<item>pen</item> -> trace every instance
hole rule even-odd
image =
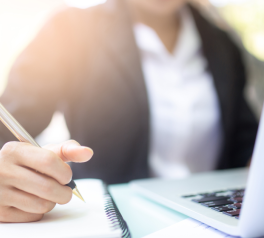
[[[18,140],[22,142],[26,142],[32,144],[33,146],[40,147],[40,146],[30,135],[18,122],[7,110],[0,102],[0,119],[3,123],[13,134]],[[69,186],[72,190],[73,194],[75,195],[83,201],[85,201],[84,200],[79,191],[74,181],[72,180],[65,186]]]

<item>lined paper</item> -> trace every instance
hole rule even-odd
[[[104,195],[105,191],[102,183],[100,180],[92,179],[86,179],[84,180],[75,180],[78,188],[86,202],[85,203],[73,195],[71,202],[65,205],[56,205],[55,209],[45,215],[41,221],[29,223],[0,223],[1,237],[16,238],[48,238],[46,237],[55,238],[87,238],[91,237],[96,238],[117,238],[122,236],[122,229],[113,230],[110,221],[106,216],[104,208],[105,204]]]

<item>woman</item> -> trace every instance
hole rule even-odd
[[[71,136],[81,144],[89,146],[95,151],[94,158],[89,163],[72,165],[74,178],[93,177],[102,179],[109,183],[127,182],[133,179],[154,176],[178,178],[196,172],[245,166],[251,156],[257,128],[257,123],[243,96],[245,81],[245,71],[239,50],[224,32],[206,20],[195,7],[189,5],[183,0],[109,0],[104,4],[87,9],[68,8],[55,15],[43,28],[33,41],[18,58],[11,72],[6,90],[0,100],[33,136],[38,135],[48,124],[55,110],[63,110]],[[1,135],[2,143],[12,139],[9,132],[1,125]]]

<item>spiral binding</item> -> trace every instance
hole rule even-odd
[[[116,205],[107,188],[107,186],[108,185],[104,184],[105,188],[105,192],[106,191],[104,195],[105,197],[105,209],[106,215],[110,221],[112,230],[113,229],[120,229],[121,227],[122,233],[122,238],[131,238],[131,235],[128,227],[120,212]]]

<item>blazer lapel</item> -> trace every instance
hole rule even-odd
[[[233,72],[232,68],[233,63],[229,56],[230,55],[227,48],[223,41],[222,34],[219,35],[219,29],[215,29],[215,27],[206,21],[198,12],[194,7],[190,7],[198,30],[202,41],[202,48],[204,55],[207,59],[208,63],[208,67],[213,77],[215,86],[218,94],[224,127],[229,124],[229,116],[231,112],[231,108],[230,102],[233,102],[230,99],[234,97],[232,94],[232,72]]]
[[[148,102],[146,88],[141,67],[140,58],[133,33],[132,24],[129,11],[126,5],[126,1],[120,0],[108,0],[104,5],[101,19],[99,24],[101,37],[104,49],[110,57],[109,58],[115,62],[118,69],[123,75],[124,80],[123,81],[128,84],[135,96],[135,99],[138,103],[144,114],[148,111]]]
[[[234,127],[232,118],[234,118],[237,110],[236,105],[238,105],[236,101],[239,97],[238,94],[242,92],[242,88],[237,88],[244,85],[236,83],[241,81],[241,77],[245,76],[243,71],[234,58],[238,53],[231,44],[227,34],[215,26],[204,19],[196,9],[191,6],[190,7],[198,30],[202,41],[202,48],[204,55],[207,59],[208,63],[208,67],[213,77],[215,86],[217,91],[221,110],[223,133],[223,154],[220,155],[218,168],[223,167],[223,163],[227,163],[225,159],[229,150],[228,145],[230,145],[230,140],[232,140],[232,132]]]

